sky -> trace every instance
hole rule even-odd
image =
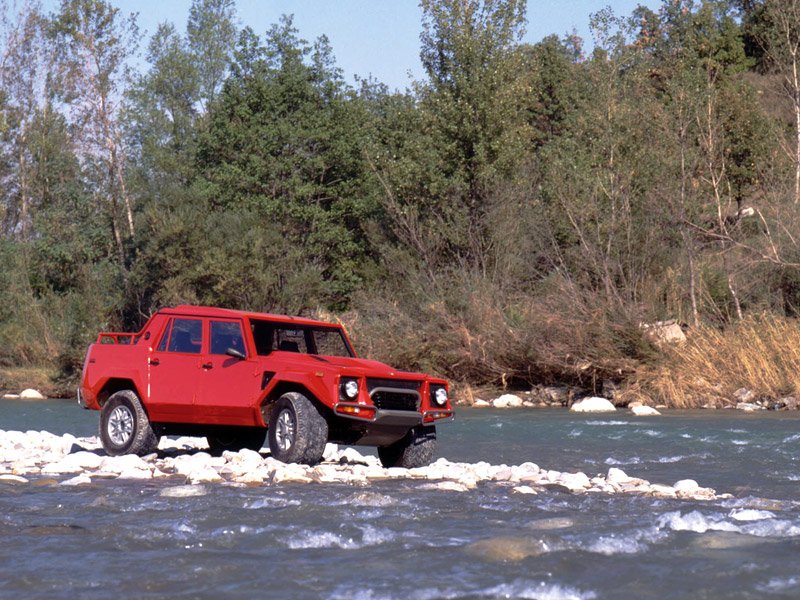
[[[294,14],[295,24],[302,38],[311,41],[324,34],[329,38],[339,67],[343,69],[346,81],[353,84],[356,76],[365,77],[371,76],[393,89],[405,89],[414,80],[421,80],[425,76],[419,58],[421,12],[417,0],[236,0],[240,26],[249,26],[261,35],[284,14]],[[661,0],[528,0],[526,42],[534,43],[551,34],[562,36],[575,30],[590,45],[589,16],[609,5],[618,16],[628,16],[639,3],[654,9],[661,5]],[[184,31],[191,0],[110,0],[125,13],[137,12],[140,29],[147,34],[142,49],[161,21],[172,21],[180,31]],[[55,0],[43,2],[46,9],[54,10],[59,3]]]

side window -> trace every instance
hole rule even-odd
[[[162,352],[166,351],[167,345],[172,324],[172,319],[170,319],[159,343],[156,351]]]
[[[245,353],[245,349],[241,326],[238,322],[218,321],[210,321],[210,354],[225,355],[228,348],[232,348],[240,352]]]
[[[168,348],[169,352],[195,353],[200,353],[202,340],[202,321],[193,319],[180,319],[176,318],[173,322]]]
[[[269,355],[273,348],[273,340],[274,334],[272,324],[266,321],[252,320],[251,323],[251,330],[253,334],[257,354],[261,356]]]

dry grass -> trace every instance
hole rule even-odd
[[[656,366],[642,368],[626,391],[627,400],[644,399],[676,408],[699,407],[711,401],[722,405],[735,403],[734,392],[742,387],[751,390],[760,398],[777,398],[800,394],[800,327],[796,321],[788,318],[764,315],[747,317],[741,322],[722,330],[706,326],[692,331],[686,343],[667,350],[663,361]]]
[[[0,367],[0,393],[19,393],[22,389],[30,388],[37,389],[49,398],[56,398],[74,397],[75,393],[72,382],[60,382],[56,381],[57,371],[54,367]]]

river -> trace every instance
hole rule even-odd
[[[512,410],[460,409],[455,422],[439,426],[439,455],[454,461],[517,464],[532,460],[543,468],[599,474],[614,466],[633,476],[668,484],[687,477],[734,497],[710,502],[660,499],[628,495],[572,494],[551,490],[535,495],[515,495],[506,487],[486,484],[465,493],[423,489],[413,481],[385,481],[362,487],[334,484],[286,484],[239,488],[217,484],[198,485],[191,496],[174,497],[164,492],[176,482],[100,480],[87,486],[63,487],[45,479],[22,485],[0,484],[0,598],[320,598],[358,600],[464,598],[634,598],[800,598],[800,504],[798,500],[800,415],[793,413],[744,414],[733,411],[669,411],[659,418],[636,418],[622,411],[608,415],[577,415],[561,410]],[[31,403],[0,401],[0,430],[34,429],[85,436],[96,433],[98,415],[62,401]]]

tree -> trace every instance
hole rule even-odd
[[[126,263],[123,232],[132,240],[135,236],[134,205],[126,183],[126,165],[127,151],[122,134],[120,119],[122,96],[127,79],[127,61],[137,47],[139,36],[134,16],[124,17],[105,0],[62,0],[61,7],[53,22],[53,34],[56,40],[60,73],[59,85],[61,97],[68,107],[70,125],[79,143],[79,152],[85,170],[94,182],[98,208],[109,218],[121,265]]]

